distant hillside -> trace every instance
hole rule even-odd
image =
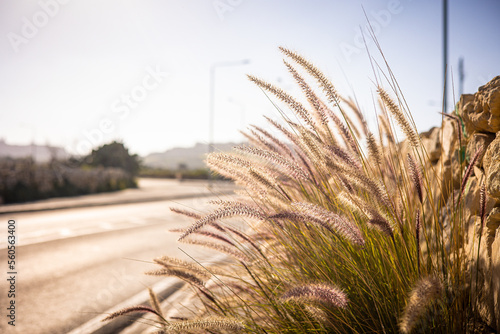
[[[206,144],[197,143],[195,146],[187,148],[176,148],[170,149],[162,153],[153,153],[143,158],[143,165],[154,168],[162,168],[176,170],[180,164],[184,164],[189,169],[205,168],[204,160],[208,151],[208,145]],[[220,143],[218,144],[214,144],[214,151],[230,151],[235,146],[240,145],[240,143]]]
[[[2,139],[0,139],[0,157],[22,158],[27,157],[33,157],[36,162],[45,162],[49,161],[53,157],[60,159],[65,159],[69,157],[69,155],[63,148],[59,147],[50,146],[42,145],[12,145],[8,144]]]

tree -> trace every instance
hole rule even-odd
[[[93,166],[114,167],[121,168],[132,175],[137,175],[140,167],[139,157],[135,154],[132,156],[122,142],[113,141],[98,148],[93,150],[90,155],[86,157],[85,161],[90,165]]]

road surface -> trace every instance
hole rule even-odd
[[[203,209],[209,197],[189,199],[144,201],[139,203],[113,204],[98,206],[60,209],[0,215],[2,230],[0,234],[0,268],[4,278],[0,283],[0,333],[66,333],[95,317],[103,314],[106,310],[130,297],[156,282],[159,278],[143,275],[144,271],[157,268],[149,262],[156,256],[167,255],[188,259],[178,248],[179,246],[199,260],[211,255],[204,249],[176,243],[177,234],[169,233],[168,229],[186,226],[192,221],[170,212],[169,206]],[[8,297],[9,285],[7,239],[9,218],[15,220],[16,237],[15,272],[15,298]],[[155,183],[148,184],[160,193],[158,187],[169,185],[164,191],[185,194],[179,189],[188,187],[193,195],[199,193],[207,195],[206,186],[176,183]],[[15,300],[15,327],[10,325],[7,307]]]

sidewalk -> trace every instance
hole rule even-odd
[[[220,181],[213,183],[213,187],[209,190],[209,183],[205,180],[201,181],[195,180],[177,181],[179,180],[165,179],[141,178],[138,180],[139,188],[119,191],[71,197],[49,199],[25,203],[0,205],[0,214],[7,214],[75,208],[146,202],[158,201],[196,197],[202,197],[221,194],[233,193],[235,187],[233,183]]]

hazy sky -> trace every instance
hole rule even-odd
[[[215,138],[217,142],[243,139],[238,131],[250,124],[264,124],[262,113],[277,118],[274,108],[265,95],[245,78],[247,73],[254,74],[295,93],[299,92],[283,65],[278,47],[282,45],[297,51],[312,61],[328,75],[341,93],[348,96],[355,94],[373,128],[375,120],[372,96],[375,90],[373,73],[359,31],[366,31],[366,14],[373,26],[382,49],[404,93],[420,132],[439,124],[443,90],[442,69],[442,4],[436,0],[379,0],[373,1],[265,0],[44,0],[36,1],[0,0],[0,137],[12,144],[48,143],[65,147],[68,151],[84,153],[91,147],[119,138],[134,152],[142,155],[178,146],[189,146],[197,142],[208,142],[209,97],[209,73],[211,64],[249,59],[251,64],[217,67],[215,79]],[[458,87],[458,57],[465,59],[465,93],[471,93],[500,72],[500,0],[450,0],[449,5],[449,63]],[[373,42],[368,42],[371,54],[378,54]],[[450,106],[454,98],[450,91]]]

